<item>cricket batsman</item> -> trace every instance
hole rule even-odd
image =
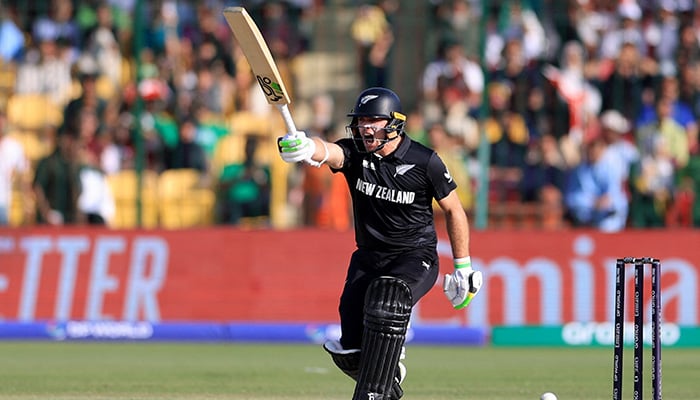
[[[457,196],[456,185],[444,163],[435,151],[411,139],[404,132],[406,117],[402,112],[399,96],[389,89],[374,86],[361,92],[348,116],[351,120],[346,129],[349,137],[330,143],[317,137],[309,138],[302,132],[290,132],[278,140],[278,148],[282,159],[290,163],[305,162],[319,167],[326,163],[333,173],[341,173],[345,178],[352,198],[356,247],[351,256],[339,305],[341,340],[325,342],[324,347],[338,367],[356,382],[353,400],[391,400],[403,397],[401,385],[407,373],[403,363],[404,345],[412,308],[436,283],[439,273],[436,230],[434,225],[433,204],[434,199],[445,214],[446,227],[454,260],[454,271],[444,276],[443,291],[455,309],[466,308],[482,286],[482,273],[471,268],[468,218]]]

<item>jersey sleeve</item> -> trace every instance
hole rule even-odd
[[[431,181],[433,187],[435,199],[440,200],[447,196],[447,195],[458,187],[445,164],[439,156],[435,153],[433,153],[428,163],[427,170],[428,179]]]

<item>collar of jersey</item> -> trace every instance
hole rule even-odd
[[[404,134],[403,138],[402,138],[401,142],[394,152],[384,157],[378,156],[380,155],[374,154],[374,155],[382,159],[386,160],[394,158],[399,159],[403,159],[408,150],[410,146],[410,138]]]

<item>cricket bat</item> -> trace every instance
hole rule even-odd
[[[296,135],[297,130],[288,107],[291,101],[288,93],[275,62],[261,33],[254,21],[243,7],[225,7],[223,13],[253,72],[269,104],[274,105],[281,114],[289,134]]]

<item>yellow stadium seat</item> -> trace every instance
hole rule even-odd
[[[51,153],[53,148],[53,144],[47,141],[42,141],[37,133],[33,131],[28,131],[22,132],[18,131],[14,131],[9,135],[22,145],[26,157],[32,164]]]
[[[14,94],[8,99],[7,110],[8,123],[13,127],[21,129],[37,131],[45,126],[50,124],[58,126],[62,121],[63,116],[61,107],[54,103],[46,96],[39,94]]]
[[[97,96],[103,99],[108,100],[112,99],[115,95],[117,90],[117,86],[111,79],[111,78],[105,75],[102,75],[97,78],[96,85]]]
[[[207,226],[213,224],[214,220],[214,209],[216,200],[216,196],[213,190],[206,188],[192,189],[189,194],[181,201],[179,214],[182,227],[199,226]]]
[[[123,170],[114,174],[108,175],[107,179],[113,194],[115,200],[116,210],[111,226],[115,228],[134,228],[139,227],[138,220],[138,173],[134,170]],[[148,170],[142,171],[141,196],[141,222],[140,227],[149,228],[154,228],[158,226],[158,206],[157,189],[158,177],[156,172]]]
[[[241,111],[233,114],[229,119],[230,129],[234,135],[245,135],[249,134],[264,135],[268,135],[272,132],[274,119],[269,116],[262,116],[246,111]]]
[[[243,163],[244,155],[245,140],[244,136],[229,133],[220,140],[217,144],[213,154],[211,170],[215,177],[218,177],[222,168],[229,164]]]
[[[8,66],[4,66],[0,67],[0,90],[8,92],[12,92],[14,90],[14,86],[16,82],[16,69]]]
[[[8,217],[10,226],[15,227],[30,225],[35,221],[35,201],[33,196],[24,195],[21,191],[16,188],[13,188],[11,196],[12,196]]]
[[[5,107],[9,98],[14,92],[16,81],[16,69],[14,65],[6,63],[2,63],[0,66],[0,100],[2,106]]]
[[[158,186],[160,227],[171,229],[210,225],[213,218],[213,209],[215,201],[215,195],[211,189],[199,186],[203,175],[195,169],[171,169],[163,171],[158,177]]]
[[[118,84],[119,87],[122,88],[131,83],[135,80],[136,72],[136,62],[128,57],[123,57],[121,62],[120,77],[120,81]]]
[[[212,159],[212,174],[217,178],[221,170],[225,165],[243,163],[245,156],[245,152],[246,136],[230,133],[223,137],[217,144]],[[259,164],[269,165],[272,161],[273,157],[278,159],[278,155],[276,144],[276,140],[266,136],[259,136],[259,142],[255,154],[255,159]]]

